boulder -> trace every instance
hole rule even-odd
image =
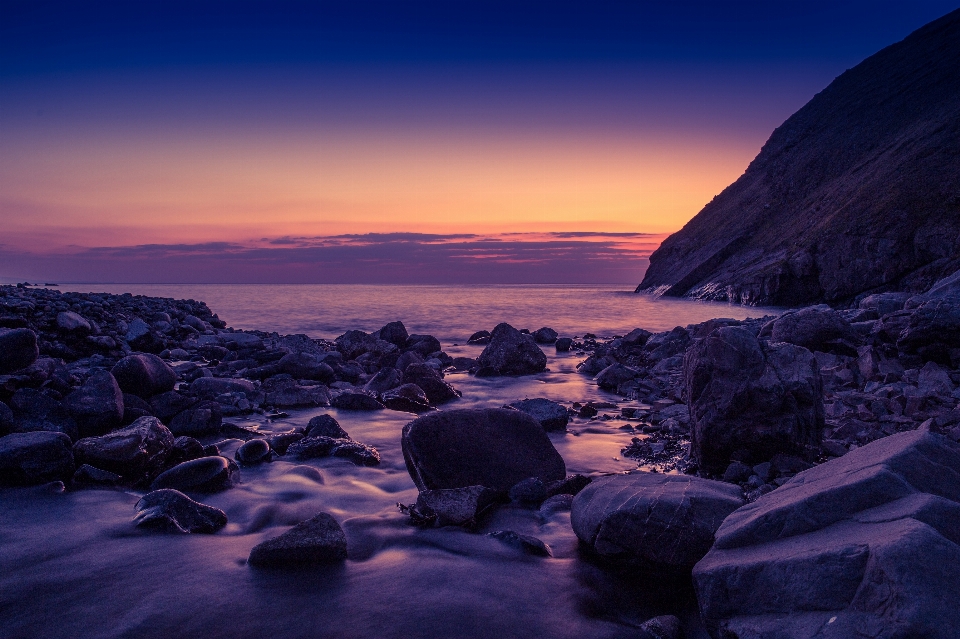
[[[379,464],[381,460],[379,452],[374,448],[346,438],[335,438],[323,436],[310,436],[293,443],[287,448],[287,454],[300,460],[329,457],[338,457],[348,459],[357,465],[368,466],[374,466]]]
[[[146,528],[178,533],[197,533],[212,534],[223,528],[227,522],[227,516],[222,510],[196,502],[177,490],[169,489],[159,489],[144,495],[136,504],[137,514],[134,519],[134,524],[139,528]]]
[[[400,371],[392,367],[385,367],[379,371],[364,385],[363,390],[369,393],[379,394],[388,391],[401,385],[403,376]]]
[[[902,310],[907,300],[911,296],[907,293],[898,292],[900,293],[885,293],[873,294],[865,297],[859,302],[858,307],[860,309],[876,311],[877,315],[881,316]]]
[[[824,306],[816,306],[785,314],[774,321],[771,336],[772,342],[784,342],[801,346],[810,350],[831,351],[841,339],[852,344],[858,340],[856,334],[848,322],[836,311]]]
[[[335,408],[343,410],[360,411],[382,410],[386,407],[374,396],[361,392],[353,392],[347,391],[337,396],[330,401],[330,405]]]
[[[294,384],[267,393],[265,399],[266,403],[278,408],[285,408],[319,406],[325,406],[330,405],[330,394],[328,388],[322,385],[302,386]]]
[[[650,572],[663,571],[673,574],[687,573],[710,549],[715,533],[725,518],[744,504],[739,487],[725,483],[686,475],[671,475],[660,473],[637,472],[627,475],[615,475],[596,479],[577,494],[572,503],[571,524],[579,539],[603,559],[633,565]]]
[[[492,333],[490,342],[485,348],[477,360],[480,367],[494,369],[499,375],[522,375],[540,373],[546,368],[547,358],[530,335],[526,335],[506,323],[501,323],[495,327]]]
[[[276,364],[280,371],[288,374],[297,379],[317,380],[327,383],[334,381],[335,375],[333,368],[321,360],[318,355],[305,352],[285,354]]]
[[[639,328],[635,328],[626,335],[622,337],[622,344],[629,347],[632,346],[644,346],[653,334],[649,331]]]
[[[407,469],[420,491],[481,485],[504,492],[518,482],[529,477],[537,477],[546,482],[565,478],[565,464],[539,423],[532,417],[520,411],[504,409],[463,409],[432,413],[418,418],[404,427],[400,441]]]
[[[54,481],[68,481],[74,471],[74,458],[69,437],[63,433],[38,431],[36,432],[16,433],[0,437],[0,485],[7,486],[33,485]]]
[[[177,375],[164,361],[155,355],[146,353],[135,353],[120,360],[112,369],[112,373],[122,391],[146,399],[154,395],[173,390],[177,380]]]
[[[39,351],[36,334],[32,330],[25,328],[6,329],[0,328],[0,375],[11,373],[31,365],[39,356]]]
[[[232,487],[235,482],[236,465],[225,458],[220,456],[208,456],[180,463],[157,476],[150,486],[151,490],[170,488],[182,491],[207,493],[218,492]]]
[[[221,394],[232,393],[255,394],[256,388],[254,384],[248,380],[227,378],[199,377],[190,384],[190,392],[195,396],[212,399]]]
[[[636,379],[639,373],[635,370],[618,363],[608,366],[602,370],[596,375],[595,380],[600,388],[607,390],[616,390],[622,384]]]
[[[953,596],[960,574],[960,444],[919,429],[886,437],[794,476],[781,487],[731,514],[717,532],[714,546],[692,571],[702,617],[715,636],[736,636],[746,639],[765,637],[882,638],[904,637],[953,638],[960,627],[960,611]]]
[[[569,352],[569,351],[573,344],[573,340],[570,338],[565,337],[561,338],[558,338],[555,343],[555,348],[557,352]]]
[[[554,330],[548,327],[543,327],[531,333],[531,334],[537,344],[554,344],[558,338],[558,333]]]
[[[569,419],[568,411],[563,405],[545,398],[534,398],[521,400],[510,404],[504,408],[512,408],[530,415],[537,420],[545,431],[560,430],[565,429]]]
[[[81,387],[71,393],[65,398],[64,404],[78,424],[79,437],[89,437],[103,434],[121,425],[124,413],[123,395],[113,375],[104,369],[93,373]]]
[[[350,330],[333,340],[337,349],[347,361],[352,360],[370,350],[377,340],[377,338],[363,331],[357,330]]]
[[[451,525],[464,527],[470,529],[474,528],[485,513],[498,502],[498,492],[482,486],[470,486],[461,488],[430,490],[420,492],[416,503],[412,509],[411,516],[419,524],[431,524],[439,527]]]
[[[387,324],[378,331],[374,333],[375,337],[395,345],[399,348],[403,348],[406,345],[409,335],[404,325],[401,321],[395,321]]]
[[[245,466],[252,466],[271,461],[271,449],[267,440],[263,439],[254,439],[245,443],[239,447],[235,454],[236,461]]]
[[[127,393],[122,393],[124,408],[123,424],[129,424],[141,417],[148,416],[154,416],[152,407],[148,402],[138,396]]]
[[[404,346],[404,350],[416,352],[425,358],[431,354],[442,350],[442,345],[438,339],[431,335],[422,335],[414,334],[409,336]]]
[[[300,567],[319,564],[341,562],[347,558],[347,544],[346,537],[341,527],[332,516],[326,513],[320,513],[311,519],[300,523],[281,535],[263,542],[252,549],[248,562],[252,566],[260,568]]]
[[[923,303],[913,311],[906,326],[897,338],[897,347],[902,351],[919,354],[926,359],[949,363],[949,349],[960,347],[960,299],[936,298]]]
[[[92,326],[88,320],[75,312],[66,311],[58,313],[56,318],[56,322],[59,329],[67,333],[73,333],[83,336],[89,334],[92,330]]]
[[[221,405],[214,401],[205,400],[193,407],[183,411],[176,415],[169,423],[169,429],[176,436],[184,436],[199,437],[209,435],[216,435],[220,431],[222,424],[222,412]]]
[[[165,423],[169,423],[175,416],[188,409],[196,405],[198,401],[196,397],[184,395],[176,391],[169,391],[154,396],[150,398],[149,405],[150,413]]]
[[[337,439],[350,439],[347,433],[333,416],[327,414],[323,414],[311,418],[307,425],[306,432],[306,437],[317,437],[322,436]]]
[[[78,464],[86,464],[121,475],[128,481],[138,481],[146,477],[152,477],[163,467],[173,448],[175,439],[171,432],[155,417],[141,417],[129,426],[102,436],[81,439],[74,444],[73,451]]]
[[[79,431],[76,421],[66,406],[46,393],[30,388],[21,388],[15,392],[10,401],[10,406],[14,415],[14,422],[13,431],[18,432],[47,431],[64,433],[74,440],[79,439]]]
[[[824,424],[823,392],[819,369],[812,353],[804,348],[786,343],[760,343],[750,330],[740,327],[722,327],[691,346],[684,358],[684,381],[691,419],[691,457],[707,472],[719,474],[725,470],[735,452],[739,452],[746,463],[766,461],[779,452],[803,454],[819,444]]]
[[[384,405],[391,410],[409,412],[417,414],[430,411],[435,409],[430,405],[430,401],[424,391],[417,385],[412,383],[408,383],[386,392],[381,395],[381,400]]]
[[[402,379],[404,384],[414,384],[422,390],[431,405],[437,405],[461,397],[461,393],[443,380],[440,372],[426,364],[414,363],[405,368]]]
[[[485,345],[490,343],[491,337],[491,333],[485,330],[481,330],[474,333],[468,339],[468,344],[477,345]]]

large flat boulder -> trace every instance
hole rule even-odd
[[[701,615],[715,637],[737,636],[741,639],[773,637],[794,638],[898,637],[953,638],[960,627],[960,612],[954,596],[960,573],[960,444],[922,430],[897,434],[874,442],[831,461],[798,474],[778,489],[731,514],[718,529],[714,546],[693,571]]]
[[[538,421],[526,413],[508,409],[463,409],[432,413],[421,417],[403,427],[401,444],[408,471],[420,490],[459,488],[478,485],[502,491],[529,477],[538,477],[545,482],[565,479],[565,464]]]
[[[744,461],[763,462],[777,453],[799,454],[819,444],[824,423],[822,382],[816,360],[811,352],[793,344],[760,342],[749,329],[738,327],[722,327],[692,345],[684,355],[684,384],[690,412],[692,433],[691,452],[693,458],[707,473],[722,473],[736,452]]]
[[[639,472],[600,478],[590,483],[572,501],[571,524],[579,539],[598,555],[612,561],[634,565],[650,571],[689,572],[711,547],[715,532],[727,516],[744,504],[739,487],[735,485],[691,476]]]

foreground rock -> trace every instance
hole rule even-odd
[[[8,374],[29,366],[38,358],[39,354],[36,334],[31,330],[24,328],[6,330],[0,327],[0,374]]]
[[[721,327],[692,345],[684,356],[684,381],[692,425],[691,457],[708,473],[721,474],[736,454],[747,463],[767,461],[777,453],[802,454],[819,444],[824,422],[822,382],[816,360],[808,350],[791,344],[761,342],[746,327]]]
[[[151,490],[156,490],[168,488],[189,492],[196,492],[209,493],[222,491],[232,487],[235,483],[236,465],[225,458],[220,456],[208,456],[183,462],[158,475],[151,485]]]
[[[506,323],[501,323],[495,327],[491,335],[491,340],[477,360],[480,367],[489,369],[498,375],[524,375],[542,372],[546,367],[547,358],[531,336],[523,333]]]
[[[76,421],[80,438],[101,435],[121,425],[124,413],[124,406],[122,393],[113,375],[109,371],[101,370],[92,374],[82,386],[67,396],[64,403]]]
[[[960,576],[960,444],[921,430],[890,436],[799,474],[777,490],[732,514],[718,530],[714,547],[693,570],[701,614],[715,636],[748,639],[767,637],[908,637],[953,638],[960,627],[960,611],[953,596]]]
[[[578,538],[602,558],[620,563],[628,563],[649,572],[664,571],[674,574],[688,572],[707,552],[713,543],[714,533],[728,515],[744,504],[740,489],[730,484],[690,476],[640,472],[632,474],[604,477],[591,482],[572,501],[571,524]]]
[[[402,431],[401,443],[407,470],[420,490],[459,488],[478,485],[506,492],[515,484],[530,477],[538,477],[544,482],[565,479],[565,464],[538,421],[521,411],[505,409],[462,409],[428,414],[406,425]]]
[[[138,513],[134,519],[135,525],[140,528],[157,529],[165,532],[213,534],[227,524],[227,516],[222,510],[196,502],[177,490],[161,489],[148,493],[137,502],[136,507]]]
[[[128,427],[97,437],[81,439],[72,447],[77,464],[86,464],[121,475],[127,481],[136,482],[156,475],[163,467],[174,446],[175,439],[172,433],[155,417],[141,417]]]
[[[346,537],[341,527],[333,517],[326,513],[320,513],[311,519],[298,524],[284,534],[261,543],[252,549],[248,561],[251,566],[262,568],[292,568],[344,561],[347,557],[347,546]]]
[[[52,481],[68,481],[74,471],[74,460],[71,439],[63,433],[38,431],[25,433],[16,433],[0,437],[0,486],[20,486],[40,484]]]
[[[416,504],[409,509],[412,519],[419,525],[434,525],[439,527],[451,525],[464,527],[470,529],[474,528],[485,513],[498,502],[498,492],[483,486],[469,486],[461,488],[426,490],[419,493]]]

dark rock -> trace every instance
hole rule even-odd
[[[369,351],[378,339],[363,331],[355,330],[350,330],[335,339],[334,342],[337,349],[343,356],[345,360],[352,360]]]
[[[317,406],[326,406],[331,404],[330,394],[327,387],[321,385],[309,386],[292,385],[280,388],[266,394],[265,402],[278,408],[308,407]]]
[[[433,413],[420,417],[404,427],[401,442],[407,469],[419,490],[429,490],[480,485],[504,492],[518,482],[529,477],[537,477],[544,481],[564,479],[566,465],[538,422],[527,414],[515,410],[499,409],[463,409]]]
[[[219,433],[222,425],[222,412],[221,405],[214,401],[207,400],[201,402],[194,407],[183,411],[176,415],[169,423],[169,429],[176,436],[185,436],[200,437]]]
[[[562,480],[550,482],[546,485],[548,497],[562,494],[575,495],[592,482],[592,478],[579,474],[574,474]]]
[[[46,393],[30,388],[21,388],[15,392],[10,401],[10,407],[14,414],[14,432],[48,431],[65,433],[73,440],[79,439],[79,431],[76,421],[63,403]]]
[[[595,380],[600,388],[607,390],[615,390],[623,383],[631,381],[637,377],[639,373],[635,370],[618,363],[615,363],[605,368],[596,375]]]
[[[199,397],[211,399],[215,398],[219,395],[227,393],[234,393],[253,394],[257,391],[255,385],[250,381],[243,379],[233,379],[206,377],[202,377],[193,381],[190,385],[190,392]]]
[[[414,384],[422,390],[431,405],[438,405],[460,397],[461,393],[443,380],[441,374],[427,364],[411,364],[403,371],[403,384]]]
[[[792,306],[817,302],[838,303],[876,289],[921,291],[933,281],[957,269],[960,211],[956,198],[960,185],[960,159],[951,152],[960,145],[960,79],[955,72],[960,60],[960,14],[954,11],[872,56],[841,75],[776,130],[742,176],[708,204],[682,230],[666,239],[650,258],[650,264],[639,290],[748,304]]]
[[[316,354],[301,352],[285,354],[276,364],[280,371],[289,374],[297,379],[316,380],[326,383],[334,381],[335,375],[333,368],[321,360]]]
[[[748,462],[768,459],[778,452],[801,453],[818,445],[824,424],[824,414],[821,379],[815,358],[804,348],[790,344],[761,344],[750,330],[740,327],[723,327],[694,344],[684,358],[685,395],[689,402],[692,435],[691,455],[700,466],[711,473],[721,473],[726,469],[735,451],[748,450],[753,459],[740,459]]]
[[[124,413],[123,395],[111,372],[100,370],[93,373],[82,386],[66,397],[64,403],[78,424],[79,437],[88,437],[103,434],[121,425]]]
[[[350,392],[348,391],[340,394],[331,400],[330,405],[335,408],[343,410],[360,411],[364,411],[381,410],[385,408],[383,404],[374,397],[362,392]]]
[[[442,350],[442,346],[438,339],[430,335],[420,335],[414,334],[409,336],[404,346],[404,350],[409,351],[414,351],[425,357],[431,354]]]
[[[123,358],[112,368],[112,373],[122,391],[145,399],[157,394],[173,390],[177,380],[177,375],[164,361],[155,355],[146,353],[136,353]]]
[[[558,337],[558,333],[554,330],[548,327],[543,327],[531,333],[531,334],[537,344],[551,344],[555,343]]]
[[[839,313],[827,307],[808,307],[795,312],[784,314],[773,322],[771,340],[775,342],[784,342],[798,345],[810,350],[831,351],[838,340],[842,340],[852,343],[857,341],[857,337],[850,325]]]
[[[500,323],[493,331],[490,342],[478,358],[478,363],[481,367],[494,369],[501,375],[517,375],[534,374],[543,371],[546,367],[547,358],[541,349],[537,346],[532,337],[523,334],[508,324]]]
[[[539,504],[547,498],[547,491],[546,487],[541,479],[537,477],[532,477],[521,481],[516,484],[509,489],[508,494],[509,498],[513,501],[526,504]]]
[[[86,464],[118,474],[130,481],[138,481],[146,477],[151,477],[163,467],[174,446],[174,436],[156,417],[141,417],[129,426],[102,436],[81,439],[72,447],[77,464]]]
[[[715,636],[854,637],[954,637],[960,624],[960,612],[951,595],[960,576],[960,445],[923,430],[892,435],[800,473],[780,487],[730,515],[717,532],[714,547],[694,569],[694,579],[702,617]]]
[[[638,627],[638,634],[635,639],[682,639],[683,633],[681,621],[676,617],[672,615],[663,615],[647,620]]]
[[[350,439],[347,433],[333,416],[326,414],[313,417],[308,423],[305,435],[308,437],[318,437],[322,436],[337,439]]]
[[[569,420],[567,409],[562,405],[545,398],[535,398],[533,399],[526,399],[511,403],[507,407],[515,409],[528,414],[538,421],[545,431],[564,430]]]
[[[199,533],[212,534],[223,528],[227,522],[227,516],[222,510],[196,502],[177,490],[169,489],[159,489],[144,495],[136,504],[137,514],[134,519],[136,527],[179,533]]]
[[[342,529],[333,517],[326,513],[320,513],[311,519],[301,523],[279,536],[263,542],[252,549],[248,562],[252,566],[260,568],[294,568],[329,563],[341,562],[347,558],[347,539]]]
[[[739,461],[733,461],[723,473],[723,481],[731,483],[738,484],[745,482],[753,474],[753,469],[749,466]]]
[[[424,363],[424,358],[418,353],[414,351],[408,351],[400,355],[395,365],[396,369],[402,372],[409,366],[412,364],[420,364]]]
[[[637,472],[632,474],[603,477],[593,481],[573,499],[571,524],[578,538],[602,558],[638,566],[645,571],[687,572],[705,555],[712,545],[714,533],[726,517],[744,503],[739,487],[728,484],[685,475]]]
[[[310,436],[302,439],[290,445],[287,451],[288,454],[300,460],[333,456],[347,459],[358,465],[367,466],[372,466],[380,464],[380,456],[378,451],[374,448],[346,438],[334,438],[323,436]]]
[[[296,431],[292,432],[282,433],[267,437],[267,440],[270,445],[271,449],[280,455],[285,455],[289,446],[304,438],[304,434]]]
[[[417,414],[430,411],[435,410],[430,404],[429,400],[424,392],[418,385],[410,383],[411,384],[404,384],[381,395],[381,401],[389,409],[398,411],[409,412]]]
[[[644,346],[649,339],[653,334],[649,331],[639,328],[635,328],[622,338],[622,343],[626,346]]]
[[[402,384],[402,375],[399,370],[391,367],[387,367],[380,370],[364,385],[363,390],[367,392],[376,394],[383,393],[399,386]]]
[[[14,329],[0,329],[0,375],[12,373],[33,364],[39,356],[39,352],[36,335],[32,330],[25,328],[18,328]]]
[[[10,433],[14,427],[14,416],[12,410],[4,403],[0,401],[0,436],[2,436]]]
[[[123,424],[129,424],[141,417],[148,416],[154,416],[152,407],[147,401],[135,395],[127,393],[122,393],[124,408]]]
[[[122,477],[118,474],[96,468],[87,464],[82,464],[73,475],[71,481],[71,485],[79,487],[95,486],[102,487],[114,487],[122,484]]]
[[[558,338],[555,343],[555,348],[557,352],[567,352],[570,350],[573,343],[573,339],[564,337],[562,338]]]
[[[255,465],[271,461],[271,449],[267,440],[263,439],[254,439],[245,443],[239,447],[235,454],[236,461],[243,465]]]
[[[152,414],[165,423],[169,423],[176,416],[183,411],[196,405],[198,401],[196,397],[184,395],[176,391],[171,390],[151,397],[149,401],[149,407]]]
[[[648,339],[643,348],[646,358],[651,361],[657,361],[678,355],[683,353],[690,344],[692,339],[688,331],[682,327],[678,326],[669,331],[655,334]]]
[[[431,524],[437,526],[459,526],[471,529],[475,527],[486,512],[498,502],[497,492],[483,486],[469,486],[458,488],[420,491],[416,504],[411,509],[411,516],[417,524]]]
[[[949,365],[949,349],[960,347],[960,300],[952,299],[933,299],[922,304],[910,314],[909,322],[901,333],[896,346],[902,351],[921,354],[925,359],[938,361]]]
[[[552,557],[552,552],[548,545],[541,540],[535,537],[525,535],[521,535],[511,530],[499,530],[487,534],[491,537],[526,554],[535,556],[548,557]]]
[[[68,480],[74,472],[74,458],[69,437],[63,433],[36,431],[38,432],[16,433],[0,437],[0,485],[9,486],[35,485],[59,480],[64,481]]]
[[[548,498],[540,505],[539,512],[540,516],[544,518],[548,518],[552,515],[559,512],[567,512],[571,510],[574,495],[561,493]]]
[[[206,456],[204,447],[199,441],[192,437],[186,436],[179,436],[175,438],[173,448],[166,462],[168,466],[175,466],[176,464]]]
[[[151,485],[151,490],[170,488],[182,491],[209,493],[222,491],[232,487],[235,482],[234,476],[236,472],[235,464],[223,457],[217,456],[209,456],[183,462],[158,475]]]
[[[468,344],[479,345],[485,345],[490,343],[491,337],[491,333],[485,330],[481,330],[471,335],[468,339]]]
[[[881,293],[867,296],[860,301],[858,307],[861,309],[877,311],[878,317],[902,310],[906,301],[909,297],[909,293]]]
[[[395,345],[399,348],[403,348],[406,344],[409,336],[405,327],[401,321],[395,321],[387,324],[373,335],[379,339],[386,341]]]

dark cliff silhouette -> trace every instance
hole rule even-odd
[[[650,267],[636,291],[760,305],[794,305],[821,302],[842,305],[868,293],[895,290],[922,291],[937,279],[960,268],[960,13],[959,9],[923,27],[842,74],[776,130],[741,177],[712,200],[685,227],[668,238],[650,258]]]

